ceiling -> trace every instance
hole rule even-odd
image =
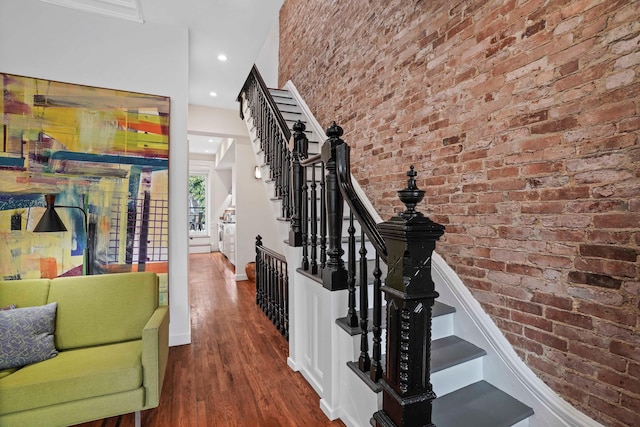
[[[276,22],[283,0],[85,0],[41,0],[46,2],[91,13],[95,13],[142,23],[146,22],[186,27],[189,31],[189,104],[228,109],[237,109],[236,97],[257,58],[268,35]],[[224,63],[217,59],[220,54],[226,55],[228,59]],[[216,92],[217,96],[210,96],[211,91]]]

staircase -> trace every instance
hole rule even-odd
[[[506,365],[496,354],[494,342],[497,338],[479,336],[477,331],[470,331],[467,305],[478,302],[464,302],[465,315],[460,319],[456,307],[460,305],[462,291],[451,292],[443,281],[451,271],[437,267],[445,263],[434,253],[434,280],[441,297],[434,305],[431,341],[430,380],[437,398],[432,402],[432,422],[437,427],[450,427],[472,426],[477,427],[570,425],[596,425],[587,422],[580,424],[581,416],[552,398],[538,398],[534,392],[524,391],[518,382],[532,382],[544,392],[553,393],[538,380],[526,379],[506,367],[510,361]],[[380,382],[372,381],[368,373],[360,370],[356,362],[360,354],[361,332],[359,328],[349,326],[345,315],[349,294],[343,290],[330,292],[322,288],[320,279],[299,267],[302,261],[300,248],[288,247],[286,255],[289,266],[291,301],[290,306],[291,324],[289,367],[299,370],[320,396],[320,406],[330,419],[340,418],[348,426],[376,425],[371,416],[383,407]],[[302,101],[296,101],[299,97],[284,89],[268,89],[269,93],[288,128],[289,137],[295,123],[301,122],[306,126],[305,133],[309,141],[308,158],[321,151],[322,142],[327,139]],[[254,125],[254,118],[241,93],[241,112],[253,141],[256,155],[269,188],[273,187],[274,166],[265,161],[266,156]],[[282,194],[273,198],[275,212],[282,212],[283,200]],[[561,412],[558,423],[549,424],[553,410]],[[348,208],[345,206],[343,233],[348,229]],[[367,254],[376,254],[370,242],[366,242]],[[372,285],[369,281],[369,299],[373,293]],[[283,241],[290,237],[282,232]],[[369,349],[373,345],[369,335]],[[283,214],[282,221],[289,220]],[[504,388],[514,391],[508,394]]]

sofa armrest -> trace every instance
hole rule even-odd
[[[143,345],[142,350],[143,384],[145,388],[145,405],[144,409],[157,407],[159,403],[168,357],[169,315],[169,306],[159,306],[155,311],[143,329],[142,339]]]

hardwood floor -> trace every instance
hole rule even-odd
[[[142,412],[142,425],[148,427],[268,426],[345,426],[341,421],[329,421],[319,407],[319,397],[299,373],[294,372],[287,366],[288,344],[255,304],[255,285],[249,281],[235,282],[231,264],[219,252],[209,254],[191,254],[189,270],[192,334],[192,345],[170,347],[168,365],[159,408]],[[122,417],[121,427],[134,426],[133,413]],[[102,420],[80,425],[84,427],[97,427],[103,425]],[[116,426],[116,418],[106,420],[106,426]]]

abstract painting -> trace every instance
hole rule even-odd
[[[166,274],[168,267],[168,176],[170,99],[166,97],[93,87],[0,73],[3,92],[0,109],[3,120],[0,130],[0,276],[6,280],[87,274],[101,274],[129,271],[153,271]],[[55,209],[68,231],[48,233],[34,232],[34,228],[45,212],[45,194],[56,194]]]

